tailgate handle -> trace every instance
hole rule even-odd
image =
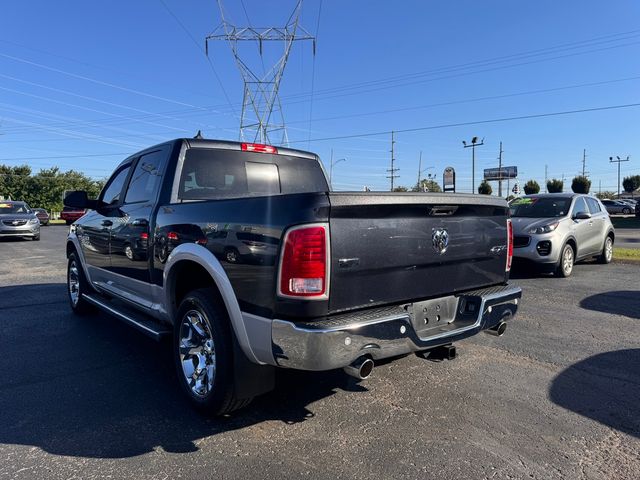
[[[432,206],[429,215],[434,216],[445,216],[452,215],[457,211],[458,207],[459,206]]]

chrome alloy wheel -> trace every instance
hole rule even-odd
[[[134,256],[133,251],[130,245],[127,245],[124,251],[126,256],[129,260],[133,260]]]
[[[179,336],[179,352],[182,369],[185,379],[193,394],[199,397],[204,397],[212,391],[216,372],[216,354],[210,326],[202,314],[196,310],[188,310],[181,321]]]
[[[574,255],[573,250],[570,246],[566,246],[564,250],[562,260],[562,266],[564,273],[568,276],[572,272],[574,261]]]
[[[605,258],[607,262],[607,263],[611,261],[613,253],[613,242],[610,236],[605,241],[605,249],[604,254],[605,252]]]
[[[79,275],[78,268],[76,261],[74,259],[69,266],[68,279],[68,286],[69,294],[73,307],[77,306],[80,296],[80,279]]]

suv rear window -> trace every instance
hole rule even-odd
[[[186,200],[202,200],[251,196],[257,196],[328,191],[328,186],[321,168],[317,160],[289,156],[216,149],[190,148],[186,153],[180,183],[179,198]]]

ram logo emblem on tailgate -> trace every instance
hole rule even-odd
[[[438,228],[432,230],[432,244],[435,251],[440,254],[444,254],[448,248],[449,240],[449,235],[447,230],[443,228]]]

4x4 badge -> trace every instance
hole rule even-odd
[[[438,228],[432,230],[432,244],[435,251],[440,254],[444,254],[448,247],[449,239],[449,235],[447,230],[443,228]]]

